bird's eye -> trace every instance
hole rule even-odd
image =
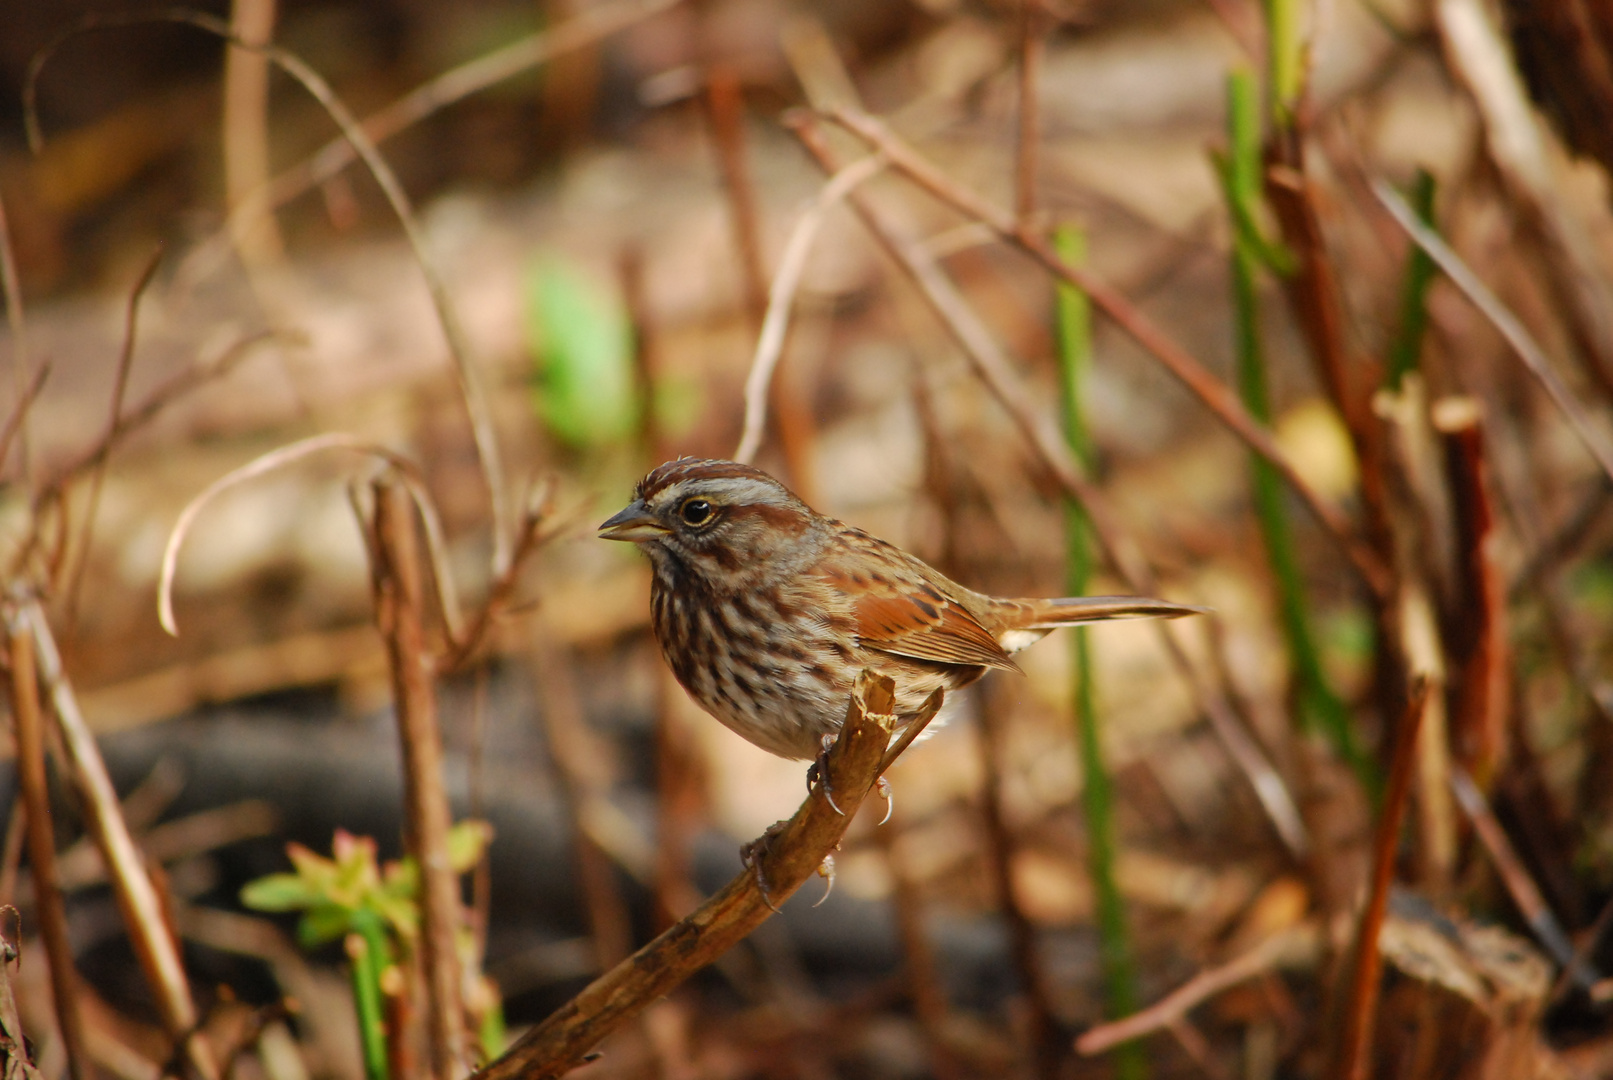
[[[682,519],[686,524],[697,527],[709,521],[712,516],[713,510],[709,501],[701,498],[692,498],[687,500],[681,505],[679,513]]]

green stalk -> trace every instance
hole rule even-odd
[[[1251,455],[1252,498],[1277,588],[1280,619],[1294,666],[1297,712],[1302,731],[1320,730],[1375,797],[1381,785],[1377,769],[1360,747],[1349,711],[1328,683],[1310,627],[1310,617],[1289,522],[1285,511],[1282,479],[1272,465],[1257,455]],[[1256,419],[1270,426],[1271,416],[1259,322],[1257,284],[1263,252],[1245,228],[1234,231],[1231,272],[1235,315],[1235,345],[1239,389],[1244,405]],[[1229,156],[1225,163],[1225,187],[1235,220],[1257,221],[1261,187],[1261,139],[1258,97],[1253,76],[1244,69],[1229,75],[1228,90]]]
[[[496,996],[482,1017],[478,1032],[478,1037],[485,1060],[491,1061],[503,1054],[508,1047],[508,1035],[501,1000]]]
[[[1428,320],[1425,296],[1436,273],[1436,266],[1431,257],[1419,245],[1412,243],[1409,250],[1401,294],[1400,326],[1389,351],[1389,369],[1386,375],[1386,384],[1392,389],[1398,389],[1404,376],[1417,368],[1423,339]],[[1426,169],[1419,169],[1414,183],[1411,200],[1414,210],[1421,221],[1432,229],[1434,222],[1435,179]]]
[[[1087,825],[1089,872],[1093,888],[1102,968],[1110,1017],[1134,1014],[1140,1002],[1137,973],[1124,905],[1115,874],[1117,848],[1112,779],[1104,762],[1095,701],[1093,665],[1086,628],[1076,627],[1071,634],[1075,672],[1074,708],[1077,742],[1085,777],[1082,796]],[[1060,283],[1056,297],[1056,325],[1063,424],[1066,441],[1074,455],[1090,468],[1095,455],[1083,417],[1082,384],[1092,356],[1090,303],[1084,293]],[[1065,502],[1067,533],[1067,583],[1069,596],[1085,595],[1095,561],[1090,523],[1081,507],[1068,497]],[[1114,1050],[1116,1074],[1122,1080],[1144,1080],[1149,1072],[1141,1043],[1131,1041]],[[1085,258],[1085,237],[1078,230],[1065,226],[1054,235],[1055,247],[1065,261],[1078,266]]]
[[[388,949],[384,930],[378,917],[368,911],[355,912],[352,922],[353,931],[348,934],[345,943],[351,969],[352,990],[357,1015],[366,1080],[388,1080],[389,1074],[384,1006],[381,987],[381,974],[388,962]]]
[[[1267,39],[1267,71],[1271,94],[1271,105],[1274,122],[1284,128],[1292,127],[1295,107],[1301,92],[1303,75],[1303,43],[1300,38],[1298,0],[1265,0]]]

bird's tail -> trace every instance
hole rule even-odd
[[[1127,596],[1103,596],[1020,600],[1014,603],[1025,612],[1025,621],[1017,628],[1028,629],[1052,629],[1057,627],[1128,618],[1176,618],[1188,615],[1208,613],[1207,608],[1151,598]]]

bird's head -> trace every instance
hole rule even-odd
[[[653,561],[659,574],[668,580],[690,575],[714,588],[748,586],[771,577],[798,572],[817,559],[830,532],[829,524],[773,477],[752,466],[726,460],[682,458],[658,466],[636,485],[633,501],[599,526],[599,537],[636,543]]]

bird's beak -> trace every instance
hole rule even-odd
[[[620,541],[637,542],[653,540],[669,532],[649,511],[642,500],[636,500],[598,526],[597,535],[601,538]]]

